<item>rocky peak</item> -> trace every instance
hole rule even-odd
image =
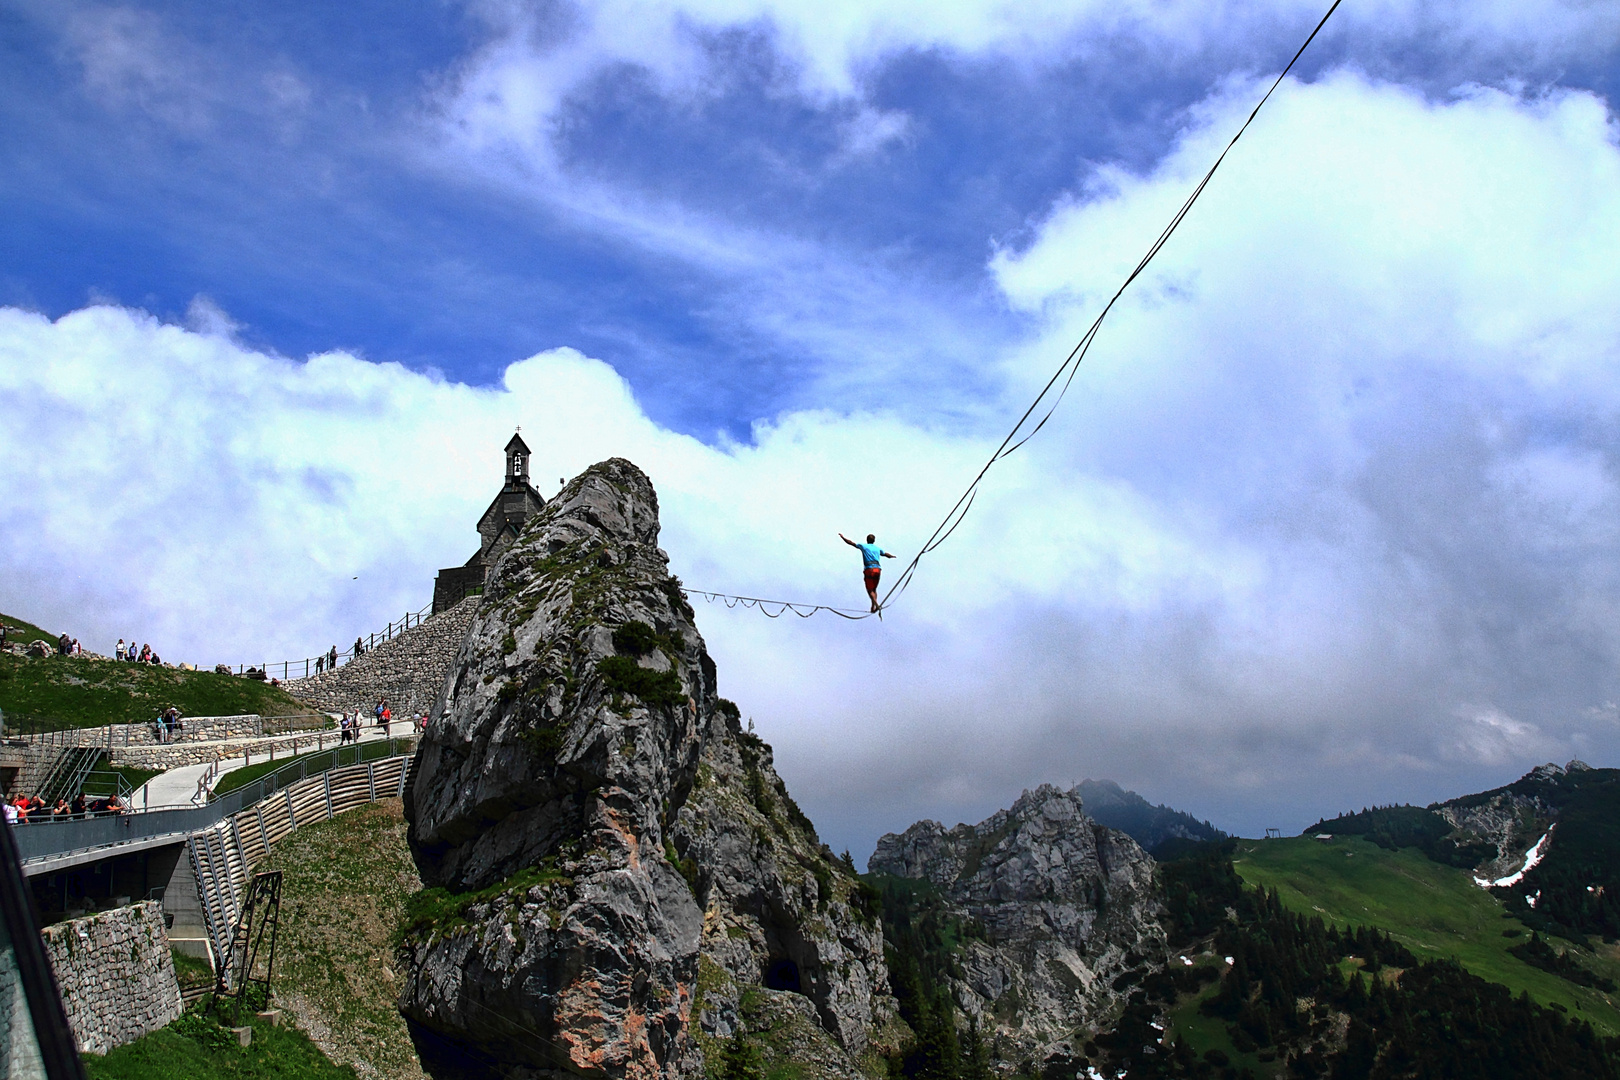
[[[868,866],[874,872],[931,881],[965,924],[983,928],[983,940],[965,940],[957,956],[959,973],[951,979],[957,1005],[987,1033],[994,1031],[1005,1048],[1001,1058],[1040,1060],[1073,1053],[1119,1003],[1112,981],[1126,970],[1158,959],[1164,948],[1152,859],[1128,836],[1098,824],[1086,815],[1079,793],[1043,784],[977,825],[960,824],[949,830],[930,820],[881,838]]]
[[[778,1013],[802,1017],[831,1074],[853,1075],[852,1059],[886,1015],[881,936],[853,905],[854,877],[829,856],[788,796],[761,742],[739,729],[737,709],[716,695],[716,671],[658,541],[658,500],[649,479],[628,460],[612,459],[587,469],[532,518],[491,571],[485,592],[428,723],[406,801],[411,849],[426,884],[403,950],[408,979],[400,1003],[428,1070],[440,1078],[525,1076],[558,1070],[599,1077],[686,1078],[704,1069],[702,1013],[714,1014],[713,1035],[725,1035],[747,995],[787,994]]]

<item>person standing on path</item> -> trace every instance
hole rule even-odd
[[[865,543],[858,543],[847,538],[840,531],[839,536],[845,543],[860,550],[862,554],[864,567],[863,575],[865,587],[871,602],[871,613],[877,613],[880,609],[877,592],[881,574],[881,558],[894,558],[895,556],[881,549],[875,542],[875,534],[868,534]]]

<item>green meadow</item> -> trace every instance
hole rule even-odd
[[[1389,851],[1357,838],[1335,838],[1330,841],[1302,838],[1239,841],[1232,864],[1246,884],[1277,891],[1285,906],[1342,927],[1365,925],[1383,929],[1421,958],[1453,958],[1472,973],[1517,992],[1526,990],[1534,1001],[1586,1019],[1603,1035],[1620,1035],[1620,1010],[1613,995],[1577,985],[1527,964],[1507,950],[1529,938],[1529,928],[1506,914],[1502,905],[1472,881],[1468,872],[1436,864],[1412,848]],[[1613,979],[1620,975],[1614,950],[1600,946],[1597,952],[1580,948],[1574,954],[1581,964]],[[1565,948],[1569,943],[1555,940],[1553,945]]]
[[[279,688],[263,682],[235,676],[116,661],[54,655],[41,659],[0,654],[0,703],[9,729],[36,723],[52,727],[94,727],[109,723],[151,722],[166,706],[175,705],[185,716],[210,716],[255,713],[265,716],[293,716],[312,711]],[[0,614],[7,626],[16,627],[21,620]]]

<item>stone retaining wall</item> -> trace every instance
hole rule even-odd
[[[37,1077],[45,1074],[27,999],[21,984],[21,976],[17,966],[15,950],[7,948],[0,950],[0,1075],[7,1077]]]
[[[358,658],[329,672],[285,681],[281,686],[292,696],[328,712],[361,709],[368,714],[379,698],[386,700],[397,718],[432,710],[482,597],[473,596],[380,644]]]
[[[312,725],[326,718],[311,713],[309,717],[276,717],[268,720],[256,714],[209,717],[181,717],[181,725],[168,743],[159,742],[154,722],[131,724],[111,724],[38,735],[18,736],[21,741],[36,745],[63,746],[159,746],[264,736],[268,723],[270,735],[290,733],[293,729]]]
[[[102,1054],[173,1022],[183,1010],[160,906],[154,901],[146,901],[46,927],[42,933],[46,954],[53,967],[73,1034],[81,1052]]]
[[[337,746],[341,735],[335,727],[321,732],[212,744],[113,747],[108,757],[112,765],[162,771],[180,767],[239,757],[245,752],[256,759],[267,757],[273,748],[276,754],[290,757],[297,753]],[[414,734],[408,722],[394,721],[392,733],[401,738]],[[368,723],[365,730],[369,732],[372,726]]]

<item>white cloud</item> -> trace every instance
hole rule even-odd
[[[1612,247],[1620,217],[1620,152],[1600,101],[1576,93],[1526,99],[1483,90],[1440,102],[1348,75],[1282,93],[1113,324],[1049,430],[993,472],[973,515],[884,623],[781,619],[699,605],[700,624],[721,666],[722,690],[760,720],[801,800],[840,847],[925,816],[974,819],[1027,784],[1108,774],[1157,798],[1250,830],[1377,800],[1437,798],[1497,782],[1552,746],[1613,754],[1620,734],[1580,710],[1614,697],[1620,581],[1610,567],[1620,501],[1611,433],[1620,414],[1620,274]],[[1045,373],[1205,162],[1249,90],[1237,85],[1209,100],[1166,160],[1142,177],[1120,171],[1050,212],[1027,251],[999,255],[992,269],[1011,301],[1044,320],[1038,341],[1009,344],[978,373],[1013,389],[966,412],[954,397],[907,415],[808,409],[761,421],[749,445],[708,445],[654,425],[610,367],[565,349],[513,363],[500,386],[476,389],[336,353],[299,361],[258,353],[233,340],[228,317],[199,300],[190,331],[105,305],[52,321],[10,308],[0,318],[0,609],[71,628],[95,648],[132,633],[174,658],[254,660],[304,655],[426,602],[433,570],[466,558],[510,428],[521,422],[540,477],[566,475],[613,453],[636,459],[658,484],[675,568],[693,586],[811,601],[859,603],[856,565],[833,533],[874,530],[893,551],[911,552],[983,457],[1024,388]]]
[[[1489,706],[1459,709],[1457,716],[1460,722],[1438,748],[1444,759],[1494,766],[1513,765],[1530,759],[1567,755],[1567,747],[1543,735],[1535,725],[1516,720],[1499,709]]]
[[[898,53],[933,51],[966,58],[995,58],[1031,69],[1081,58],[1099,64],[1139,47],[1171,63],[1202,53],[1225,54],[1232,69],[1251,64],[1257,47],[1291,48],[1327,9],[1320,0],[1270,0],[1264,3],[1207,3],[1200,0],[998,0],[921,5],[911,0],[586,0],[564,9],[516,2],[483,4],[479,9],[490,23],[491,39],[446,86],[445,119],[470,149],[506,148],[547,160],[551,127],[564,103],[587,82],[618,66],[641,72],[671,98],[701,102],[727,83],[708,47],[722,36],[740,33],[763,37],[788,71],[789,90],[823,103],[864,94],[863,83],[871,71]],[[1419,3],[1412,0],[1344,4],[1331,27],[1359,62],[1374,63],[1384,54],[1425,53],[1433,70],[1489,64],[1504,78],[1608,54],[1620,32],[1620,13],[1613,6],[1566,0]]]

